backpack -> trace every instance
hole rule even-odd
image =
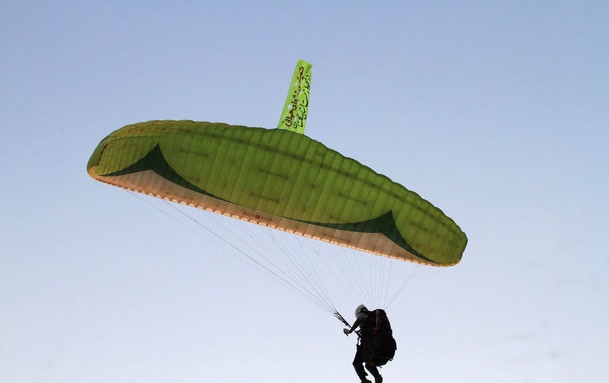
[[[374,340],[375,344],[370,361],[377,366],[384,366],[388,361],[392,360],[397,349],[397,344],[394,338],[393,338],[391,326],[385,311],[379,308],[382,320],[381,327]]]

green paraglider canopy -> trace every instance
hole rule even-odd
[[[92,178],[120,187],[242,219],[255,223],[392,258],[437,266],[451,266],[460,261],[468,239],[457,224],[439,209],[412,191],[352,159],[347,157],[304,135],[310,78],[303,70],[301,78],[309,81],[303,84],[295,74],[284,110],[279,129],[256,128],[219,123],[184,121],[152,121],[125,126],[103,139],[90,158],[87,168]],[[299,125],[291,132],[290,125]],[[289,126],[285,127],[286,115]]]

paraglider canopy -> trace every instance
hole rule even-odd
[[[280,123],[280,129],[267,129],[206,122],[180,121],[153,121],[128,125],[112,133],[101,141],[91,157],[87,167],[89,174],[97,180],[124,188],[242,219],[255,223],[388,257],[436,266],[449,266],[459,262],[467,242],[466,236],[456,224],[439,209],[413,192],[355,160],[344,156],[303,134],[307,111],[311,66],[300,61],[297,66]]]

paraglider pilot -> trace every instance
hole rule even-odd
[[[379,372],[377,367],[385,364],[394,357],[396,346],[395,341],[392,336],[392,332],[390,323],[384,310],[380,309],[369,311],[363,304],[356,308],[355,312],[356,320],[350,328],[346,328],[342,331],[347,335],[355,331],[358,333],[359,339],[353,365],[356,372],[362,383],[372,383],[367,378],[366,368],[374,378],[374,383],[381,383],[383,379]],[[359,327],[359,331],[355,330]]]

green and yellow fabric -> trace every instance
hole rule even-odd
[[[302,134],[285,129],[265,129],[206,122],[180,121],[151,121],[126,126],[112,133],[101,141],[87,164],[88,173],[97,180],[120,187],[242,219],[259,224],[397,259],[438,266],[448,266],[459,263],[468,238],[453,220],[420,196],[388,178]]]

